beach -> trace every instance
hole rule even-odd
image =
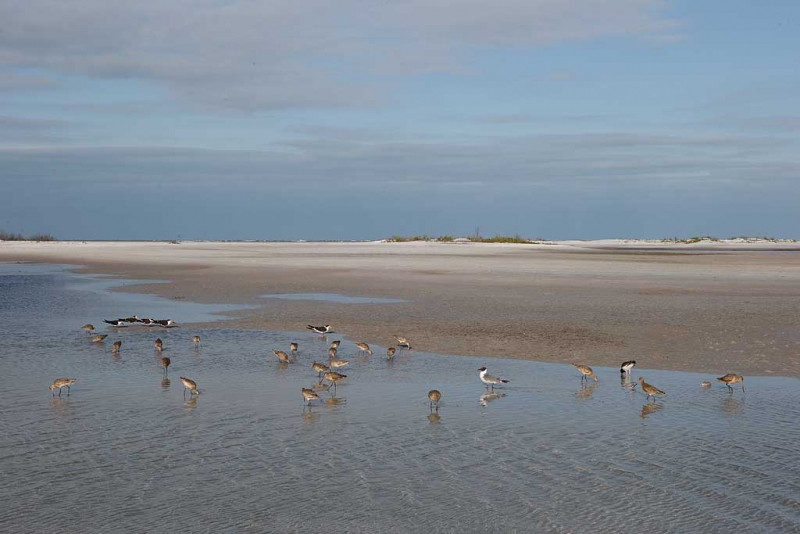
[[[283,331],[302,331],[307,324],[329,324],[347,338],[381,346],[391,345],[395,334],[409,338],[415,349],[433,353],[522,359],[613,367],[630,358],[647,368],[721,374],[732,372],[747,375],[800,377],[800,247],[795,243],[701,243],[691,245],[616,241],[562,242],[537,245],[415,242],[293,243],[193,242],[0,242],[0,260],[75,265],[83,272],[116,275],[141,282],[117,290],[156,294],[169,299],[248,306],[217,321],[195,326]],[[351,303],[339,300],[302,300],[262,297],[277,294],[324,294],[398,300],[402,302]]]

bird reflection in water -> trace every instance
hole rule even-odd
[[[581,389],[574,394],[575,398],[580,399],[591,399],[595,388],[598,385],[595,383],[589,384],[588,381],[584,381]]]
[[[332,407],[340,406],[346,404],[346,399],[332,395],[331,397],[323,401],[325,406]]]
[[[196,408],[198,399],[199,399],[199,395],[190,395],[189,399],[186,399],[184,403],[185,411],[188,413],[192,411]]]
[[[742,411],[744,407],[745,403],[744,398],[738,398],[729,396],[724,399],[721,404],[721,408],[723,413],[734,416],[739,415]]]
[[[51,397],[50,404],[50,409],[56,412],[65,413],[69,411],[70,405],[70,401],[68,397],[60,398],[62,397]]]
[[[644,419],[651,415],[660,411],[663,409],[663,405],[653,402],[649,402],[642,406],[640,417]]]
[[[490,392],[482,394],[479,398],[479,403],[484,407],[488,405],[488,403],[496,400],[506,396],[506,393],[501,393]]]
[[[430,425],[436,425],[441,423],[441,417],[438,413],[434,412],[431,412],[427,417],[428,420]]]
[[[303,423],[307,425],[312,424],[317,421],[320,417],[320,413],[313,412],[304,408],[302,415],[303,419]]]
[[[161,385],[162,389],[166,390],[169,389],[171,383],[169,378],[163,378],[161,381]]]
[[[620,378],[620,384],[622,388],[628,390],[632,392],[635,390],[637,383],[632,381],[628,375],[623,373]]]

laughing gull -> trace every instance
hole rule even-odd
[[[504,384],[509,382],[509,380],[503,379],[487,374],[487,367],[482,367],[478,369],[479,371],[479,377],[481,381],[493,390],[494,385]]]

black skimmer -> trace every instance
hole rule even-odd
[[[98,343],[104,341],[108,336],[108,334],[100,334],[94,336],[91,341],[95,343]]]
[[[113,343],[112,349],[112,353],[118,353],[120,350],[122,345],[122,341],[117,341]]]
[[[199,392],[197,388],[197,384],[195,381],[185,377],[180,377],[181,382],[184,386],[184,397],[186,389],[190,389],[190,395],[194,394],[199,395]]]
[[[317,400],[321,400],[319,396],[313,389],[301,388],[304,399],[307,403],[308,406],[310,406],[312,401]]]
[[[509,382],[509,380],[503,379],[487,374],[487,367],[482,367],[477,370],[479,370],[479,377],[482,382],[487,385],[487,387],[491,386],[492,391],[494,385],[504,384]]]
[[[401,336],[394,335],[393,337],[394,337],[397,343],[397,346],[401,348],[411,349],[410,341],[406,338]]]
[[[177,323],[171,319],[167,319],[165,320],[154,320],[153,323],[161,326],[166,328],[170,327],[177,326]]]
[[[737,374],[732,374],[730,373],[716,379],[724,383],[725,383],[729,390],[733,393],[733,389],[730,384],[741,383],[743,394],[744,392],[744,377]]]
[[[572,364],[582,375],[582,380],[588,380],[589,376],[593,378],[596,383],[598,380],[591,367],[585,365],[579,364]]]
[[[149,318],[145,318],[140,320],[141,323],[146,326],[152,326],[154,323],[155,325],[155,319]]]
[[[59,388],[59,396],[61,396],[61,392],[63,387],[68,387],[68,397],[70,393],[70,386],[76,382],[76,379],[68,378],[57,378],[49,387],[50,391],[53,392],[54,397],[54,390]]]
[[[629,375],[636,364],[636,360],[630,360],[632,361],[627,361],[622,363],[620,367],[620,373],[623,373]]]
[[[367,353],[371,356],[372,355],[372,351],[368,344],[366,343],[360,342],[355,344],[355,346],[359,349],[358,353],[360,354]]]
[[[645,382],[642,376],[638,379],[641,385],[642,389],[646,394],[648,398],[652,397],[655,402],[655,395],[665,395],[665,392],[659,389],[652,385]]]
[[[118,319],[114,320],[104,320],[104,322],[116,327],[123,327],[127,326],[127,322],[123,319]]]
[[[95,331],[95,327],[91,324],[86,324],[81,328],[88,334],[90,334],[94,332]]]
[[[307,325],[307,329],[311,330],[321,335],[324,335],[328,333],[333,333],[333,329],[332,331],[331,326],[332,325],[318,326]]]
[[[124,322],[134,324],[134,323],[138,323],[141,321],[138,317],[138,316],[135,315],[124,319],[122,319]]]
[[[290,359],[288,355],[284,351],[278,350],[272,350],[273,354],[283,363],[290,363]]]
[[[438,412],[439,402],[441,398],[441,392],[435,389],[428,392],[428,397],[430,401],[430,407],[433,411],[433,406],[435,402],[437,412]]]
[[[195,335],[194,337],[193,335],[193,340],[195,348],[199,348],[198,347],[200,343],[201,339],[199,335]]]
[[[171,363],[171,362],[170,358],[166,357],[162,357],[161,359],[161,363],[164,369],[164,376],[166,377],[168,373],[168,368]]]

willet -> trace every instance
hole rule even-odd
[[[716,379],[724,383],[725,383],[731,393],[733,392],[733,389],[730,384],[741,383],[743,393],[745,392],[744,387],[744,376],[730,373]]]
[[[629,375],[636,364],[636,360],[630,360],[632,361],[627,361],[622,363],[620,367],[620,373],[626,374]]]
[[[290,345],[290,352],[295,353],[298,351],[299,345],[297,342],[291,342]]]
[[[438,412],[439,402],[442,396],[440,391],[434,389],[428,392],[428,396],[430,403],[430,407],[432,411],[435,402],[437,412]]]
[[[347,375],[341,374],[333,371],[329,371],[324,374],[324,380],[330,381],[334,388],[334,391],[336,391],[336,385],[338,381],[347,377]],[[330,386],[327,387],[330,389]]]
[[[655,402],[655,395],[665,395],[665,392],[659,389],[652,385],[645,382],[641,375],[638,380],[639,380],[642,389],[646,394],[648,398],[652,397]]]
[[[355,344],[358,349],[359,349],[358,354],[368,353],[371,357],[372,353],[372,351],[367,343],[360,342]]]
[[[118,353],[120,350],[122,345],[122,341],[117,340],[119,341],[114,342],[112,348],[112,353]]]
[[[199,335],[194,335],[193,338],[193,340],[195,348],[199,348],[198,347],[200,343],[201,339]]]
[[[509,380],[503,379],[487,374],[487,367],[482,367],[477,370],[479,370],[479,377],[482,382],[487,385],[487,387],[491,386],[492,391],[495,384],[504,384],[509,382]]]
[[[161,352],[163,349],[163,341],[159,338],[157,338],[154,343],[155,350]]]
[[[162,357],[161,359],[161,363],[164,369],[164,372],[165,378],[168,374],[168,368],[171,363],[171,362],[170,358],[166,357]]]
[[[90,334],[94,332],[95,331],[95,327],[91,324],[86,324],[81,328],[88,334]]]
[[[318,372],[318,377],[322,382],[322,374],[329,371],[330,369],[329,367],[323,364],[315,362],[313,362],[312,367],[313,370]]]
[[[181,382],[184,386],[184,397],[186,389],[190,389],[190,394],[195,394],[199,395],[199,392],[197,388],[197,384],[195,381],[185,377],[180,377]]]
[[[288,355],[288,354],[283,351],[279,350],[272,350],[273,354],[277,357],[280,362],[285,363],[290,363],[290,359]]]
[[[332,341],[329,347],[330,348],[339,350],[338,349],[340,345],[341,341],[342,340],[335,340],[333,341]]]
[[[345,367],[349,362],[348,360],[340,359],[330,359],[329,362],[329,366],[332,368],[338,368]]]
[[[396,348],[394,347],[388,347],[387,350],[387,360],[392,360],[394,357],[396,352]]]
[[[307,325],[307,329],[311,330],[321,335],[323,335],[329,333],[333,333],[332,328],[331,330],[331,325],[317,326]]]
[[[396,341],[398,346],[402,348],[406,348],[410,350],[411,348],[409,340],[405,337],[395,335],[392,337],[394,337]]]
[[[588,380],[588,377],[592,377],[597,383],[598,380],[591,367],[585,365],[579,364],[571,364],[582,373],[582,380]]]
[[[108,336],[108,334],[98,334],[100,335],[96,335],[92,338],[92,342],[97,343],[104,341]]]
[[[302,394],[307,404],[307,406],[311,406],[311,402],[315,400],[321,400],[319,396],[313,389],[301,388]]]
[[[76,382],[76,379],[68,378],[57,378],[49,387],[50,391],[53,392],[54,397],[54,390],[59,388],[59,396],[61,396],[61,391],[63,387],[68,387],[68,396],[70,393],[70,386]]]

